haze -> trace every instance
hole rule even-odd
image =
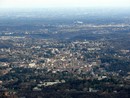
[[[130,0],[0,0],[0,8],[38,8],[53,7],[130,7]]]

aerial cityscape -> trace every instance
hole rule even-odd
[[[53,9],[51,8],[25,9],[13,10],[9,9],[5,10],[0,10],[0,98],[130,98],[130,14],[129,12],[130,8],[125,7],[121,9],[115,8],[104,9],[100,8],[63,8],[59,9],[57,8]]]

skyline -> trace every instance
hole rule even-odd
[[[70,7],[93,7],[91,8],[100,7],[111,7],[109,8],[114,7],[116,8],[121,7],[130,7],[130,0],[0,0],[0,8],[4,8],[9,9],[7,8],[11,9],[10,8],[16,9],[14,8],[46,8],[57,7],[61,8]]]

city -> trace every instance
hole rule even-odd
[[[0,14],[0,98],[129,98],[130,96],[130,14],[124,9],[120,11],[109,9],[111,10],[103,10],[99,13],[99,9],[84,9],[79,12],[79,10],[64,10],[63,13],[61,8],[60,13],[57,9],[53,11],[48,9],[48,13],[46,15],[46,10],[41,11],[20,11],[12,13],[1,11]]]

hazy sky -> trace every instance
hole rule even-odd
[[[40,8],[44,7],[42,8],[47,7],[130,7],[130,0],[0,0],[0,8]]]

